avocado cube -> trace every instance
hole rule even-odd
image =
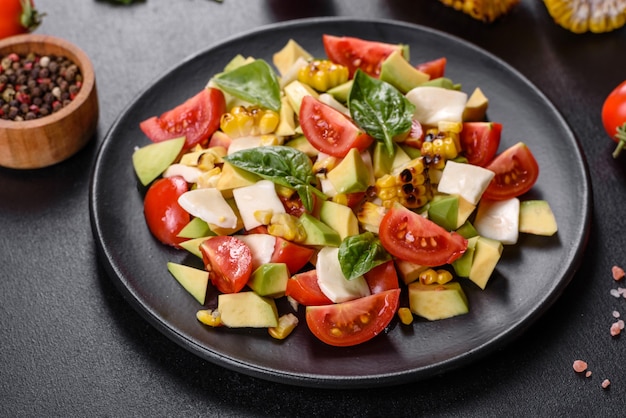
[[[479,287],[484,290],[501,256],[503,249],[503,244],[499,241],[481,236],[479,236],[476,242],[473,260],[468,278]]]
[[[340,238],[342,240],[349,236],[356,235],[359,233],[359,229],[358,220],[355,214],[351,208],[342,204],[327,200],[322,203],[320,210],[320,220],[339,233]]]
[[[352,148],[342,160],[333,169],[328,172],[327,177],[335,189],[339,193],[345,193],[364,192],[370,185],[371,173],[370,169],[364,161],[358,149]]]
[[[277,308],[274,299],[261,296],[252,291],[227,294],[220,294],[218,297],[218,305],[217,309],[220,314],[221,321],[225,326],[233,328],[247,327],[256,328],[265,328],[277,326],[278,320]]]
[[[408,285],[409,296],[409,306],[411,311],[415,314],[431,321],[449,318],[468,313],[469,311],[467,297],[458,282],[451,282],[444,284],[423,284],[418,281]]]
[[[258,267],[252,274],[247,284],[251,289],[259,295],[274,298],[276,298],[284,296],[289,276],[289,272],[285,263],[267,263]]]
[[[554,214],[548,202],[544,200],[531,200],[521,202],[520,205],[519,232],[545,236],[552,236],[557,232],[558,228]]]

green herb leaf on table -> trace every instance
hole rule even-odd
[[[281,106],[280,93],[280,87],[276,74],[267,62],[261,59],[257,59],[249,63],[238,67],[230,71],[222,73],[214,78],[213,81],[217,86],[226,92],[236,97],[246,101],[278,112]]]
[[[369,76],[360,70],[357,70],[348,100],[348,105],[351,116],[355,122],[371,136],[377,140],[383,142],[389,155],[394,155],[393,138],[410,130],[415,107],[407,98],[394,87],[387,83]]]
[[[349,280],[351,280],[361,276],[375,267],[388,261],[392,258],[383,247],[378,237],[371,232],[366,232],[361,234],[348,237],[344,239],[340,245],[338,255],[343,275]]]
[[[316,178],[313,173],[311,160],[306,154],[294,148],[285,146],[264,146],[241,150],[224,157],[229,163],[239,168],[256,174],[277,184],[296,190],[302,201],[305,208],[309,211],[313,209],[313,194],[320,193],[312,184],[316,184]]]

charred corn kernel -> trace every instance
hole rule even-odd
[[[223,325],[220,313],[216,310],[199,310],[196,314],[197,319],[202,323],[206,325],[214,327],[218,327]]]
[[[268,328],[268,332],[273,338],[281,340],[289,336],[298,324],[298,319],[293,313],[289,313],[279,317],[277,326]]]
[[[214,168],[203,173],[199,176],[196,184],[198,188],[205,188],[216,187],[221,174],[221,169],[218,167],[214,167]]]
[[[228,112],[222,115],[220,121],[220,129],[225,133],[232,138],[237,138],[247,136],[267,135],[274,132],[280,120],[278,113],[272,110],[262,108],[258,106],[235,106]]]
[[[413,321],[414,318],[412,313],[409,308],[405,307],[400,307],[397,313],[400,320],[402,324],[406,325],[410,325]]]
[[[450,282],[453,278],[451,273],[447,270],[441,269],[435,270],[430,268],[423,271],[419,274],[419,281],[423,284],[433,284],[435,283],[440,284],[444,284]]]
[[[459,133],[452,131],[445,131],[437,129],[429,129],[426,134],[420,148],[420,151],[426,165],[435,169],[443,169],[447,160],[457,158],[460,147]]]
[[[363,229],[371,232],[378,233],[380,224],[386,212],[385,208],[376,204],[372,202],[366,201],[357,209],[357,218],[360,224]]]
[[[427,180],[427,172],[425,171],[424,156],[414,159],[408,162],[393,174],[387,174],[377,179],[375,185],[375,190],[377,197],[381,199],[385,208],[390,208],[395,202],[399,203],[408,208],[418,208],[426,204],[429,200],[431,196],[430,186]]]
[[[324,92],[332,88],[348,81],[349,73],[348,68],[342,65],[334,63],[329,60],[313,60],[299,70],[297,80],[312,87],[317,91]]]
[[[520,0],[439,0],[444,4],[464,13],[478,20],[489,23],[506,14],[511,11],[512,8],[518,4]]]
[[[336,157],[330,156],[326,156],[323,158],[317,158],[312,167],[313,173],[317,176],[325,178],[327,173],[337,166],[340,161],[340,159]]]
[[[549,13],[557,24],[574,33],[582,33],[587,32],[600,33],[609,32],[622,27],[626,24],[626,0],[544,0],[544,3]]]
[[[306,238],[306,232],[296,217],[287,213],[280,213],[276,214],[273,214],[268,225],[268,234],[281,237],[289,241],[298,242],[303,242]]]

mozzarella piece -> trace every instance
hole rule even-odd
[[[519,224],[520,202],[518,198],[512,198],[507,200],[497,201],[487,200],[485,199],[481,201],[478,207],[474,223],[474,227],[481,236],[499,241],[505,245],[511,245],[517,243],[519,232]]]
[[[257,211],[269,211],[274,214],[285,213],[285,209],[280,199],[276,193],[274,183],[268,180],[261,180],[252,185],[233,189],[233,196],[246,230],[250,230],[263,224],[253,215]]]
[[[179,197],[178,202],[181,207],[193,216],[201,219],[210,224],[213,224],[223,228],[235,228],[237,225],[237,216],[231,207],[226,201],[220,191],[214,188],[200,188],[185,192]]]
[[[276,241],[276,237],[268,234],[251,234],[247,235],[234,235],[239,239],[249,246],[252,254],[252,269],[255,270],[260,266],[271,262],[271,259],[274,252]]]
[[[482,195],[495,175],[493,171],[474,165],[463,163],[459,163],[452,161],[447,161],[437,187],[438,192],[450,194],[456,194],[461,196],[473,205],[477,205]]]
[[[169,166],[164,172],[162,176],[165,178],[177,176],[180,176],[184,178],[186,182],[191,183],[197,183],[199,176],[204,172],[196,167],[189,166],[182,164],[176,163]]]
[[[467,100],[467,94],[464,92],[438,87],[425,86],[421,87],[415,87],[406,94],[406,98],[415,105],[414,119],[425,125],[432,126],[436,126],[439,121],[462,122],[462,118]]]
[[[341,270],[338,256],[339,248],[335,247],[324,247],[318,252],[316,264],[317,277],[320,290],[333,302],[338,303],[370,295],[370,291],[366,281],[363,276],[358,277],[352,280],[347,280]]]
[[[261,136],[250,136],[246,137],[234,138],[228,148],[227,154],[230,155],[235,152],[243,150],[248,149],[259,147],[263,145]]]

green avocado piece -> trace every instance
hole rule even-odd
[[[403,148],[394,143],[394,155],[390,156],[384,143],[380,142],[376,142],[373,152],[372,163],[375,177],[379,178],[386,174],[390,174],[394,169],[403,165],[411,161],[411,158]]]
[[[258,267],[252,274],[247,284],[251,289],[259,295],[274,298],[276,298],[284,296],[288,280],[290,276],[286,263],[266,263]]]
[[[327,93],[333,96],[337,100],[342,103],[347,103],[351,88],[353,84],[353,80],[350,80],[344,83],[327,90]]]
[[[209,274],[208,271],[198,269],[188,266],[171,262],[167,263],[168,270],[179,283],[188,292],[201,304],[205,302],[209,278]]]
[[[458,277],[469,277],[474,258],[475,249],[476,243],[479,237],[475,236],[468,239],[468,245],[466,250],[461,257],[451,263]]]
[[[306,137],[304,135],[300,135],[285,143],[285,145],[296,149],[303,152],[308,156],[312,158],[316,157],[320,153],[317,149],[313,147]]]
[[[554,214],[548,202],[544,200],[529,200],[520,202],[520,211],[519,232],[545,236],[552,236],[557,232],[558,228]]]
[[[359,234],[359,229],[358,220],[353,210],[349,207],[342,204],[327,200],[322,203],[320,210],[320,220],[339,233],[341,240],[345,239],[346,237]]]
[[[364,192],[370,185],[370,180],[372,177],[370,169],[363,160],[358,149],[352,148],[344,158],[338,163],[336,167],[331,170],[327,173],[327,177],[335,189],[339,193],[345,193]]]
[[[312,96],[317,99],[319,95],[316,91],[309,86],[297,80],[290,83],[284,87],[284,92],[290,104],[296,115],[299,115],[300,107],[302,100],[305,96]]]
[[[417,281],[408,285],[409,299],[409,306],[411,311],[417,315],[432,321],[443,319],[469,313],[467,297],[458,282],[451,282],[444,284],[432,284],[426,285]]]
[[[200,250],[200,244],[211,236],[202,237],[190,239],[183,242],[179,244],[181,248],[185,249],[190,253],[202,259],[202,254]]]
[[[300,216],[299,220],[306,233],[306,238],[303,243],[304,245],[323,246],[333,246],[338,247],[341,243],[341,238],[339,233],[326,224],[306,212]]]
[[[133,167],[136,174],[141,183],[145,186],[149,184],[166,170],[168,166],[174,162],[180,153],[185,142],[185,137],[180,137],[174,139],[153,143],[137,149],[133,152],[132,159]]]
[[[459,198],[455,195],[450,195],[446,196],[442,196],[432,200],[428,208],[428,218],[438,225],[449,231],[457,229],[457,221],[459,209]]]
[[[462,236],[467,239],[474,237],[478,235],[478,233],[472,224],[469,220],[467,220],[455,231],[458,233]]]
[[[461,91],[461,84],[452,82],[449,78],[443,77],[439,77],[441,78],[436,78],[428,81],[422,84],[422,86],[438,87],[447,89]]]
[[[470,272],[468,277],[472,281],[479,287],[484,290],[501,256],[503,249],[503,244],[499,241],[480,236],[476,242],[473,260]]]
[[[186,238],[191,239],[210,236],[215,235],[210,229],[209,225],[205,221],[200,218],[195,217],[186,226],[181,229],[177,236],[182,238]]]
[[[220,314],[221,321],[225,326],[233,328],[247,327],[256,328],[265,328],[277,326],[278,320],[277,308],[274,299],[261,296],[252,291],[238,292],[240,293],[222,294],[218,295],[218,305],[217,309]]]
[[[430,77],[425,73],[412,66],[405,57],[400,48],[389,55],[383,62],[381,66],[380,79],[396,87],[400,92],[404,94],[416,87],[428,81]]]

